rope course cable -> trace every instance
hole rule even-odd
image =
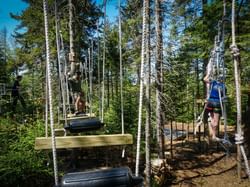
[[[48,29],[48,25],[47,6],[47,0],[43,0],[44,19],[45,33],[46,54],[46,58],[47,74],[46,74],[48,81],[48,94],[49,102],[50,120],[51,133],[52,149],[53,156],[54,170],[55,184],[57,187],[58,183],[58,171],[57,167],[56,148],[56,144],[54,130],[54,118],[53,114],[52,89],[51,80],[50,61],[50,51],[49,40]]]

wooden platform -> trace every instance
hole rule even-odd
[[[110,135],[98,135],[78,136],[72,136],[56,137],[56,149],[74,148],[95,147],[109,146],[120,145],[124,145],[133,144],[133,138],[131,134],[114,134]],[[36,150],[45,149],[51,149],[51,137],[48,138],[44,137],[37,137],[35,141],[35,148]]]

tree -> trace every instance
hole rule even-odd
[[[155,15],[156,35],[156,66],[155,64],[156,70],[156,105],[157,135],[157,140],[159,147],[159,157],[163,159],[165,158],[164,149],[165,144],[164,141],[164,127],[165,119],[163,109],[162,94],[163,96],[163,45],[162,24],[163,20],[162,13],[162,2],[159,0],[155,0],[155,11],[156,17]]]

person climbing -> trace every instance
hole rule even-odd
[[[20,75],[18,76],[17,76],[12,88],[12,96],[13,100],[12,109],[13,113],[15,113],[18,100],[21,102],[23,108],[26,109],[26,105],[24,100],[21,94],[20,93],[21,87],[20,83],[22,79],[22,76]]]
[[[74,112],[76,115],[80,113],[84,113],[85,111],[85,104],[84,97],[83,99],[84,94],[81,88],[81,72],[76,72],[76,75],[71,78],[69,78],[69,82],[73,97],[74,105]]]
[[[208,96],[206,105],[206,109],[209,114],[211,119],[211,123],[209,126],[210,130],[210,134],[212,138],[212,140],[216,141],[220,141],[220,140],[216,135],[216,131],[219,124],[220,117],[222,113],[221,104],[221,100],[224,98],[223,91],[225,88],[225,84],[221,81],[223,80],[220,76],[219,80],[214,80],[210,81],[208,76],[205,76],[204,79],[205,82],[210,85],[210,88]]]
[[[75,103],[76,113],[75,111],[76,116],[77,114],[81,114],[86,112],[85,110],[86,106],[84,98],[84,94],[85,93],[81,92],[77,95]]]

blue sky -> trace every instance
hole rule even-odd
[[[15,28],[19,23],[16,20],[12,19],[11,18],[9,14],[11,12],[15,14],[19,14],[29,5],[20,0],[0,0],[0,29],[6,28],[8,32],[8,39],[10,36],[12,34]],[[109,20],[113,21],[117,20],[115,18],[118,14],[118,7],[117,9],[118,0],[107,0],[107,13]],[[103,2],[103,0],[97,0],[97,4],[102,4]],[[122,1],[124,0],[120,0]]]
[[[15,14],[20,14],[27,6],[27,4],[20,0],[0,0],[0,29],[3,29],[5,26],[8,32],[8,36],[10,36],[10,33],[12,33],[18,23],[16,20],[12,19],[11,18],[9,14],[11,12]]]

